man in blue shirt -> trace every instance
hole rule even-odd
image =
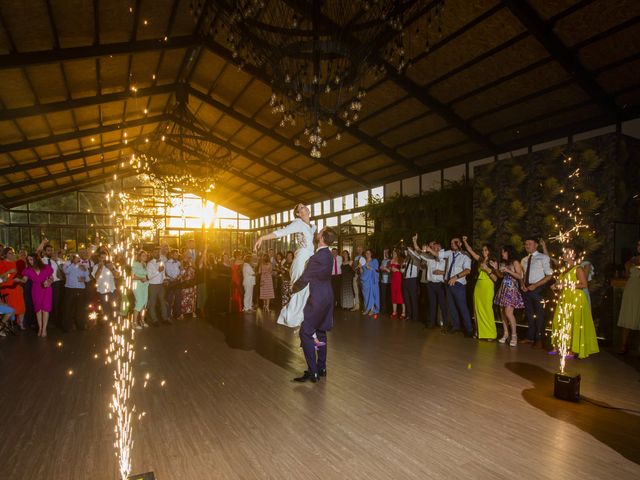
[[[90,279],[89,273],[87,267],[81,263],[81,258],[76,254],[71,254],[69,261],[63,265],[63,270],[65,274],[64,312],[62,320],[62,327],[64,331],[71,331],[74,325],[82,331],[86,328],[87,315],[86,294],[86,284]]]

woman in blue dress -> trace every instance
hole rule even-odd
[[[365,252],[365,262],[361,269],[361,280],[363,291],[363,300],[365,308],[364,309],[365,313],[376,318],[378,317],[380,306],[379,273],[379,264],[377,259],[373,258],[372,251],[368,248]]]

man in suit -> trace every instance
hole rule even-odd
[[[314,255],[310,258],[302,275],[292,286],[292,294],[302,289],[309,284],[309,297],[303,312],[304,320],[301,325],[299,334],[308,368],[303,375],[293,380],[297,382],[317,382],[321,376],[326,376],[327,337],[326,332],[331,329],[333,321],[333,308],[334,300],[331,280],[333,260],[329,247],[334,243],[337,237],[335,231],[328,227],[324,227],[316,236],[318,247]],[[314,333],[319,341],[316,352],[316,343],[314,339]]]

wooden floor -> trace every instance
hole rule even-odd
[[[640,478],[640,416],[622,410],[606,409],[584,401],[574,404],[553,399],[552,388],[556,359],[540,351],[477,341],[383,318],[376,321],[353,313],[338,312],[329,340],[329,377],[318,385],[292,383],[290,379],[305,368],[293,331],[275,325],[275,315],[223,316],[148,329],[138,335],[135,400],[138,410],[147,414],[134,428],[133,472],[155,471],[158,480],[267,479],[634,479]],[[32,333],[0,341],[0,480],[117,479],[112,425],[107,416],[112,371],[102,361],[109,334],[106,328],[39,339]],[[582,393],[591,400],[629,409],[640,409],[639,372],[606,352],[583,361],[571,360],[570,367],[582,372]],[[142,377],[149,372],[151,384],[142,390]]]

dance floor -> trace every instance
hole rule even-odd
[[[133,472],[154,471],[159,480],[256,479],[582,479],[640,479],[640,416],[625,410],[604,408],[585,401],[575,404],[553,399],[552,388],[557,359],[537,350],[477,341],[383,318],[375,320],[353,313],[337,312],[334,329],[329,336],[328,377],[319,384],[296,384],[290,380],[305,368],[293,331],[275,325],[275,315],[220,316],[143,330],[137,337],[134,398],[138,412],[147,413],[141,421],[134,421]],[[107,418],[112,372],[104,363],[108,328],[63,335],[54,330],[46,341],[29,334],[0,341],[0,478],[15,480],[118,479],[112,422]],[[639,372],[608,353],[603,352],[584,361],[570,360],[570,368],[582,372],[582,394],[592,401],[626,409],[640,410]],[[144,374],[150,373],[149,385],[142,389]]]

